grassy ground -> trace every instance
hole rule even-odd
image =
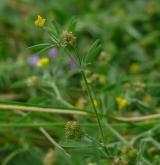
[[[160,0],[119,0],[115,1],[107,0],[94,0],[90,1],[82,0],[57,0],[53,1],[49,0],[18,0],[1,0],[0,9],[0,123],[0,164],[5,165],[126,165],[160,165],[160,125],[159,121],[160,115],[160,64],[160,22]]]

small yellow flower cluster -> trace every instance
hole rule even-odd
[[[72,32],[64,31],[62,33],[62,39],[61,46],[64,48],[68,47],[69,45],[73,45],[73,44],[76,40],[76,38],[73,34]]]
[[[102,75],[99,75],[98,80],[100,84],[105,84],[106,82],[106,76]]]
[[[127,100],[121,97],[117,97],[116,100],[117,105],[119,109],[125,108],[127,104]]]
[[[37,63],[37,66],[41,68],[45,66],[49,63],[49,58],[45,57],[42,57],[44,58],[39,59]]]
[[[75,105],[77,108],[83,109],[85,105],[86,101],[85,98],[81,97],[77,100],[77,101]]]
[[[93,73],[87,70],[85,73],[86,73],[87,79],[88,84],[89,83],[93,83],[94,82],[98,83],[102,85],[106,83],[107,80],[105,75],[103,74],[101,74]]]
[[[138,64],[136,63],[132,63],[129,69],[131,74],[132,72],[134,74],[139,72],[140,68]]]
[[[93,101],[95,107],[98,107],[98,102],[95,98]]]
[[[91,75],[87,75],[87,82],[91,84],[92,83],[96,81],[98,76],[97,74],[89,74]]]
[[[37,19],[35,21],[35,25],[39,27],[43,27],[46,21],[46,19],[45,19],[39,15],[38,15]]]

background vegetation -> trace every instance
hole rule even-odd
[[[160,20],[160,0],[94,0],[90,1],[84,0],[33,0],[1,0],[0,9],[0,108],[0,164],[5,165],[53,165],[123,165],[160,165],[160,124],[158,119],[160,111],[160,64]],[[46,24],[50,24],[53,21],[59,23],[62,31],[68,27],[70,20],[74,17],[77,21],[77,25],[74,32],[79,54],[84,56],[91,46],[94,41],[98,39],[101,47],[91,65],[84,69],[94,97],[94,104],[98,111],[102,126],[104,137],[104,142],[101,141],[101,136],[95,115],[81,75],[79,71],[79,67],[69,58],[66,52],[58,48],[46,49],[46,51],[40,52],[41,48],[28,49],[31,46],[43,43],[48,43],[50,36],[41,28],[36,27],[34,22],[37,18],[37,14],[46,19]],[[39,67],[33,62],[44,57],[48,57],[49,63],[44,67]],[[48,112],[56,109],[59,113]],[[63,110],[67,114],[60,114]],[[37,113],[33,111],[35,106]]]

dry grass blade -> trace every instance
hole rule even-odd
[[[31,106],[27,106],[13,105],[0,104],[0,110],[14,110],[23,111],[38,112],[52,113],[59,114],[65,114],[80,115],[89,115],[89,113],[81,111],[75,109],[75,110],[64,109],[50,108],[35,107]]]
[[[114,119],[126,122],[130,122],[141,121],[149,120],[158,119],[160,118],[160,114],[155,114],[151,115],[142,116],[132,117],[114,117]]]

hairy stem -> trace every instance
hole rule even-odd
[[[81,71],[82,76],[85,83],[86,87],[90,100],[92,104],[92,106],[95,112],[98,123],[100,130],[102,138],[103,143],[104,141],[104,136],[103,131],[100,120],[96,107],[94,103],[93,97],[88,83],[85,75],[84,71]]]

